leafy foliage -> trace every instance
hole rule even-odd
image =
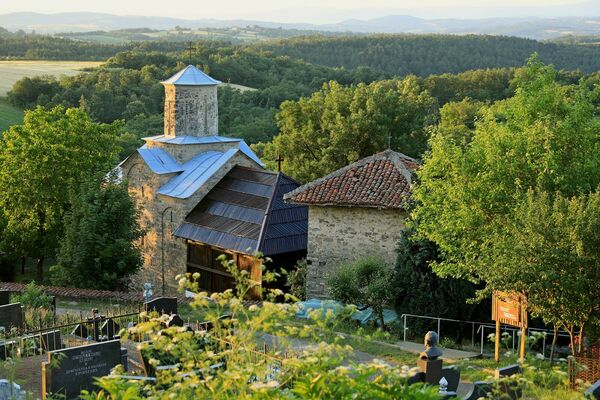
[[[142,263],[140,250],[134,243],[143,235],[137,223],[139,214],[125,184],[117,181],[113,177],[106,181],[93,180],[82,186],[72,201],[72,207],[65,217],[65,234],[61,241],[57,265],[52,268],[52,280],[56,285],[115,290],[123,287],[123,279],[137,271]]]
[[[24,125],[14,125],[1,137],[0,144],[0,208],[6,222],[6,226],[3,239],[4,247],[12,253],[35,255],[38,259],[38,279],[42,279],[44,257],[54,249],[62,232],[62,219],[70,204],[70,194],[77,190],[80,183],[89,175],[108,171],[114,164],[117,151],[116,140],[117,124],[109,125],[94,123],[82,110],[57,107],[50,110],[39,108],[25,113]]]
[[[300,326],[287,323],[297,310],[293,304],[273,303],[273,299],[282,295],[281,291],[275,290],[264,294],[265,300],[261,306],[244,306],[243,297],[234,296],[235,291],[242,296],[256,287],[246,271],[240,271],[235,264],[222,259],[223,265],[235,276],[237,290],[228,290],[223,293],[199,293],[193,298],[192,307],[203,311],[211,328],[209,331],[194,331],[176,327],[164,329],[161,325],[162,317],[153,317],[128,331],[129,335],[148,335],[157,358],[149,359],[154,367],[177,362],[175,367],[156,369],[157,384],[150,385],[119,376],[120,370],[113,371],[113,376],[99,379],[100,392],[91,394],[85,392],[81,398],[88,400],[117,399],[201,398],[244,399],[353,399],[358,397],[372,399],[406,399],[425,400],[438,398],[436,389],[421,384],[411,385],[407,384],[407,375],[387,365],[376,362],[361,364],[343,362],[353,349],[339,344],[339,337],[332,335],[328,326],[332,318],[331,313],[324,316],[318,312],[311,314],[312,323]],[[293,350],[289,337],[294,337],[319,344],[300,351]],[[194,290],[193,277],[180,278],[180,287]],[[333,343],[328,343],[323,339],[334,337]],[[271,337],[272,345],[264,345]],[[225,313],[231,317],[222,318]]]
[[[390,267],[380,260],[370,258],[360,260],[352,264],[344,265],[340,266],[336,272],[329,278],[327,284],[329,288],[331,296],[335,299],[348,304],[355,304],[372,308],[375,315],[382,328],[386,328],[383,316],[383,307],[390,304],[394,301],[397,291],[397,287],[393,285],[393,271]]]
[[[299,260],[291,271],[284,271],[286,278],[286,284],[289,289],[289,293],[295,297],[300,300],[306,300],[306,276],[308,268],[308,263],[306,259]]]
[[[600,231],[579,222],[584,215],[594,220],[595,205],[594,195],[579,197],[596,191],[600,181],[600,123],[595,115],[594,94],[585,84],[565,85],[558,82],[556,69],[543,65],[535,56],[515,78],[516,90],[514,97],[480,109],[473,130],[464,124],[458,139],[455,131],[442,129],[430,139],[431,152],[426,155],[423,167],[418,171],[419,181],[413,194],[418,204],[413,214],[420,237],[429,239],[440,247],[444,259],[432,264],[437,273],[486,282],[488,289],[524,291],[529,296],[532,310],[550,321],[572,321],[568,314],[576,309],[586,316],[580,320],[580,324],[590,319],[593,310],[578,303],[582,296],[586,296],[589,285],[597,284],[598,261],[590,247]],[[579,295],[567,295],[569,285],[579,286]],[[565,283],[564,292],[558,276],[573,280]],[[564,199],[572,199],[575,203],[567,207]],[[577,273],[578,268],[585,268],[588,273]],[[535,240],[534,231],[542,236]],[[461,124],[451,123],[453,129]],[[555,203],[559,210],[552,211]]]
[[[319,36],[306,36],[256,45],[280,55],[285,55],[317,64],[350,68],[361,66],[367,66],[376,70],[398,76],[413,74],[424,77],[434,74],[467,72],[467,70],[519,66],[534,52],[539,53],[542,60],[562,68],[573,70],[579,69],[588,73],[599,70],[598,58],[599,48],[539,42],[534,40],[503,36],[479,35],[435,35],[399,34],[395,35],[376,35],[329,37]]]
[[[398,255],[395,268],[394,285],[397,289],[396,308],[398,315],[411,314],[434,316],[463,320],[473,320],[472,316],[475,310],[475,306],[466,302],[475,296],[475,288],[471,283],[463,279],[447,278],[441,278],[434,273],[430,264],[441,260],[441,254],[436,244],[425,239],[417,239],[413,238],[414,230],[409,228],[404,230],[398,246]]]
[[[425,148],[428,136],[428,126],[434,122],[432,119],[436,106],[435,100],[422,88],[415,78],[407,78],[401,81],[380,81],[369,85],[361,84],[355,86],[345,87],[335,82],[324,85],[323,89],[309,97],[283,103],[277,117],[280,133],[271,143],[259,150],[267,161],[273,162],[279,153],[284,156],[283,170],[302,183],[325,175],[350,163],[390,147],[411,156],[418,156]]]

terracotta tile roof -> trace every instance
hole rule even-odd
[[[416,169],[419,165],[417,161],[403,154],[391,150],[387,150],[353,163],[326,176],[304,185],[284,196],[286,202],[298,204],[317,205],[351,206],[404,209],[410,199],[411,191],[412,171]]]

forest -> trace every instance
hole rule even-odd
[[[542,61],[555,66],[560,69],[578,70],[588,73],[600,70],[600,46],[586,46],[555,43],[545,43],[529,39],[504,36],[470,35],[375,35],[335,37],[306,36],[255,45],[279,55],[285,55],[318,64],[351,68],[359,66],[367,66],[386,73],[403,76],[409,74],[425,77],[432,74],[453,73],[474,69],[521,66],[532,53],[537,53]]]

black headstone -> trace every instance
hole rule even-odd
[[[513,364],[508,366],[501,368],[495,370],[495,379],[499,379],[503,377],[508,377],[513,376],[513,375],[522,373],[522,369],[520,365],[518,364]]]
[[[591,399],[600,400],[600,380],[598,380],[591,386],[587,389],[585,393],[585,397]]]
[[[182,327],[184,324],[184,322],[181,317],[177,314],[172,314],[169,318],[166,323],[166,327],[173,327],[177,326],[178,327]]]
[[[14,358],[15,355],[19,347],[19,346],[16,340],[0,340],[0,360],[5,360],[8,358]]]
[[[71,333],[73,335],[78,336],[82,338],[86,338],[86,339],[90,336],[89,333],[89,332],[86,326],[82,324],[77,324]]]
[[[44,352],[53,351],[62,349],[62,343],[61,334],[60,330],[54,330],[52,331],[48,331],[41,334],[23,336],[20,340],[25,341],[32,340],[35,344],[35,348]],[[24,348],[24,345],[20,346]]]
[[[163,314],[178,314],[177,301],[177,297],[158,297],[148,302],[144,303],[145,310],[149,312],[157,312]]]
[[[117,335],[121,329],[118,323],[117,323],[113,320],[109,318],[109,319],[105,320],[100,329],[102,335],[106,337],[110,340],[114,339],[115,335]]]
[[[120,364],[123,356],[119,339],[48,352],[48,362],[42,363],[42,395],[44,399],[50,393],[63,395],[67,399],[76,399],[82,390],[92,391],[98,388],[94,384],[95,378],[108,375],[113,367]]]
[[[447,391],[452,392],[456,392],[460,381],[460,370],[454,367],[446,367],[442,369],[441,375],[446,379],[447,383],[448,381]]]
[[[470,393],[465,396],[464,400],[477,400],[481,398],[485,399],[488,398],[488,394],[493,393],[493,388],[494,382],[486,382],[478,381],[474,382],[474,386]]]
[[[3,289],[4,290],[0,290],[0,305],[6,305],[10,303],[10,291]]]
[[[13,303],[1,306],[0,307],[0,327],[4,327],[8,331],[12,328],[23,329],[23,310],[20,303]]]

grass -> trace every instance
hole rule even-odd
[[[50,61],[41,60],[37,61],[0,61],[0,96],[5,96],[7,92],[11,89],[15,82],[24,77],[30,77],[44,75],[51,75],[55,76],[68,75],[75,75],[81,72],[82,68],[87,68],[99,66],[102,63],[98,62],[66,61]]]
[[[7,102],[5,98],[0,98],[0,134],[8,129],[11,125],[18,124],[22,123],[23,119],[23,111],[13,106]]]

